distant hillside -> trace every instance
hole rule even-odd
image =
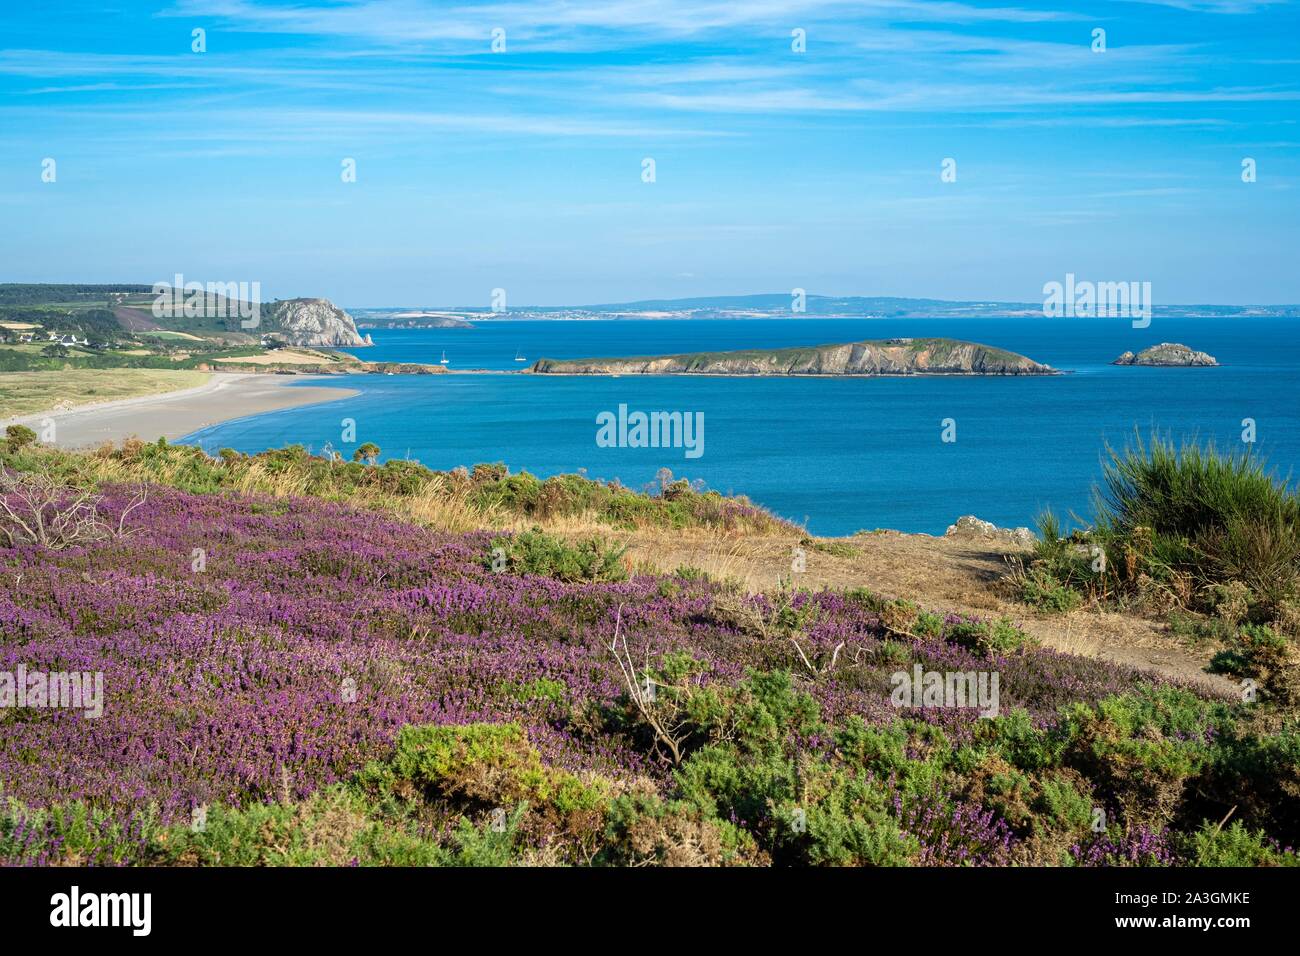
[[[319,298],[284,299],[262,304],[255,310],[250,303],[241,303],[218,296],[208,296],[202,315],[177,314],[156,316],[150,301],[134,296],[113,310],[122,327],[134,332],[164,331],[232,342],[256,343],[263,336],[271,336],[288,345],[310,347],[356,347],[370,344],[368,339],[362,337],[350,315],[327,300]]]
[[[1056,370],[1019,354],[979,344],[943,338],[906,338],[798,348],[752,350],[625,358],[565,360],[541,359],[530,370],[540,374],[683,374],[756,376],[779,375],[880,375],[894,376],[936,374],[997,375],[1033,375],[1056,374]]]
[[[60,304],[94,306],[106,306],[110,294],[142,294],[150,291],[151,286],[135,284],[44,284],[0,283],[0,306],[32,306],[56,303]]]
[[[233,345],[258,343],[262,336],[272,335],[289,345],[324,347],[354,347],[369,344],[359,333],[351,315],[323,298],[293,298],[255,304],[207,291],[192,310],[193,294],[181,293],[174,308],[155,315],[155,297],[152,285],[26,284],[0,284],[0,319],[34,321],[45,317],[65,331],[105,331],[114,324],[128,333],[165,333],[182,334]]]

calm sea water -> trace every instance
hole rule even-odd
[[[1045,378],[787,379],[650,377],[442,376],[355,376],[339,382],[361,392],[351,399],[261,415],[208,428],[184,439],[212,451],[228,446],[247,453],[291,443],[342,448],[342,419],[357,421],[357,440],[380,444],[384,457],[412,457],[436,469],[496,460],[543,476],[585,469],[588,475],[642,487],[663,467],[722,491],[739,493],[826,536],[873,528],[940,533],[959,515],[970,513],[1002,525],[1028,525],[1043,507],[1086,513],[1107,441],[1116,446],[1154,429],[1241,449],[1242,419],[1255,419],[1258,451],[1285,476],[1300,463],[1300,325],[1289,319],[1155,319],[1147,330],[1132,329],[1130,321],[1035,318],[959,320],[493,321],[469,330],[374,330],[375,347],[354,351],[368,359],[436,363],[445,350],[451,368],[516,369],[541,357],[571,358],[820,344],[899,336],[949,336],[1010,349],[1072,373]],[[631,410],[704,412],[704,454],[689,460],[682,449],[598,448],[596,416],[622,404]],[[1224,367],[1211,369],[1147,369],[1109,365],[1119,353],[1165,341],[1180,342],[1215,355]],[[942,421],[956,420],[956,442],[942,442]]]

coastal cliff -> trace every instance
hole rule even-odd
[[[1194,350],[1185,345],[1176,343],[1162,343],[1135,353],[1127,350],[1111,364],[1118,365],[1166,366],[1211,367],[1219,364],[1215,358],[1207,353]]]
[[[286,340],[287,344],[298,346],[336,347],[352,347],[370,345],[370,341],[359,334],[352,316],[327,300],[318,298],[300,298],[276,301],[263,307],[263,322],[266,330],[276,332]]]
[[[903,338],[772,350],[750,350],[643,357],[564,360],[540,359],[530,370],[539,374],[685,374],[754,376],[767,375],[861,375],[866,376],[949,375],[1037,375],[1058,374],[1055,369],[1015,353],[975,343],[941,338]]]

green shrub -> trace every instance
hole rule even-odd
[[[1173,612],[1167,618],[1172,633],[1195,643],[1208,642],[1234,644],[1237,638],[1237,627],[1232,623],[1220,617],[1212,617],[1208,618],[1183,612]]]
[[[365,442],[358,447],[353,454],[352,461],[356,463],[362,463],[368,465],[374,465],[381,453],[380,447],[372,442]]]
[[[1066,708],[1056,732],[1064,747],[1064,760],[1098,783],[1105,795],[1121,806],[1129,823],[1161,825],[1169,822],[1182,800],[1189,780],[1209,767],[1215,756],[1211,744],[1221,722],[1230,722],[1224,704],[1210,704],[1184,689],[1160,688],[1104,698],[1094,706],[1079,703]]]
[[[511,865],[516,861],[517,849],[516,844],[528,805],[522,802],[504,817],[499,826],[494,821],[476,825],[466,818],[461,818],[453,834],[455,850],[450,859],[444,861],[444,865],[475,867],[502,867]]]
[[[918,837],[904,832],[899,820],[892,813],[885,789],[869,778],[865,779],[842,773],[831,774],[823,770],[820,799],[806,809],[790,805],[785,816],[792,821],[799,818],[793,815],[795,810],[803,810],[803,834],[791,823],[785,830],[779,843],[788,861],[805,865],[858,866],[907,866],[915,863],[920,850]]]
[[[1243,620],[1282,620],[1300,593],[1300,499],[1285,481],[1281,481],[1249,450],[1236,455],[1188,442],[1179,447],[1159,435],[1144,443],[1139,437],[1121,452],[1109,447],[1101,481],[1093,490],[1093,529],[1064,536],[1061,521],[1048,511],[1038,518],[1039,537],[1033,561],[1017,581],[1022,601],[1051,613],[1072,610],[1085,600],[1141,602],[1159,613],[1182,608],[1199,607],[1233,624]]]
[[[1035,812],[1042,817],[1047,826],[1073,832],[1082,832],[1090,826],[1093,815],[1093,801],[1081,792],[1073,781],[1060,774],[1051,774],[1042,781],[1039,793],[1032,806]]]
[[[1200,588],[1240,581],[1256,601],[1271,607],[1295,595],[1300,564],[1300,499],[1249,450],[1238,454],[1218,452],[1211,443],[1206,448],[1190,442],[1176,448],[1172,441],[1155,436],[1145,445],[1139,438],[1122,452],[1109,448],[1110,461],[1104,465],[1102,483],[1094,492],[1097,525],[1102,538],[1128,547],[1137,558],[1132,565],[1146,564],[1188,574]]]
[[[945,639],[949,642],[986,656],[1010,654],[1036,642],[1006,618],[1000,618],[991,622],[983,621],[964,621],[948,626],[944,634]]]
[[[1295,853],[1282,851],[1261,832],[1252,832],[1238,820],[1225,829],[1207,823],[1192,838],[1192,850],[1190,854],[1192,865],[1212,867],[1299,866],[1300,862]]]
[[[919,637],[930,638],[938,638],[942,635],[944,627],[944,615],[923,611],[918,614],[913,626],[913,633]]]
[[[975,739],[979,742],[990,746],[1011,764],[1024,770],[1036,772],[1054,766],[1059,762],[1062,750],[1061,742],[1035,726],[1028,712],[1022,708],[1018,708],[1005,715],[979,721],[975,728]]]
[[[507,684],[502,686],[502,691],[507,697],[524,703],[535,700],[544,700],[557,705],[563,704],[567,700],[568,690],[566,684],[562,681],[545,678],[539,678],[524,684]]]
[[[847,542],[835,540],[825,540],[806,537],[801,540],[801,544],[816,551],[838,557],[847,558],[857,557],[861,552],[859,548]]]
[[[1080,607],[1083,601],[1083,596],[1071,587],[1063,583],[1044,567],[1031,567],[1020,583],[1020,599],[1025,603],[1041,611],[1052,613],[1067,613]]]
[[[767,861],[749,833],[729,822],[705,815],[695,805],[679,800],[668,801],[653,793],[633,793],[618,797],[611,802],[606,822],[605,843],[598,860],[605,865],[644,866],[727,866],[760,864]]]
[[[859,604],[871,612],[879,613],[886,601],[866,587],[857,587],[846,590],[845,595],[846,600]]]
[[[521,800],[548,798],[552,791],[551,782],[539,756],[518,724],[480,724],[460,726],[427,725],[403,727],[398,735],[390,767],[396,777],[434,793],[497,804],[514,804]]]
[[[505,552],[508,570],[517,574],[533,574],[553,577],[563,581],[617,581],[626,579],[627,571],[622,560],[627,548],[608,544],[598,537],[585,539],[572,545],[557,537],[536,528],[512,536],[495,539],[490,543],[493,550],[500,548]],[[493,555],[490,551],[485,560],[486,567],[493,568]]]
[[[189,824],[178,824],[159,836],[154,848],[154,862],[176,865],[239,866],[344,866],[350,864],[416,866],[448,864],[453,857],[436,844],[374,815],[371,807],[363,798],[341,786],[333,786],[300,803],[253,804],[238,810],[217,804],[207,808],[201,829]]]
[[[16,424],[7,426],[5,430],[7,451],[14,453],[36,442],[37,436],[33,430],[25,426]]]
[[[1213,672],[1256,679],[1267,701],[1287,708],[1300,701],[1300,651],[1290,638],[1265,625],[1245,624],[1238,628],[1232,636],[1224,638],[1225,648],[1214,655],[1208,669]]]
[[[867,660],[880,668],[889,667],[897,669],[911,664],[913,657],[913,651],[910,645],[895,640],[885,639],[867,651]]]

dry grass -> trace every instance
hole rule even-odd
[[[322,494],[311,488],[306,474],[298,471],[274,471],[261,462],[253,460],[245,465],[231,489],[239,493],[266,495],[280,498],[319,497],[386,512],[415,523],[450,532],[465,533],[480,530],[523,530],[540,524],[559,533],[576,535],[611,532],[611,528],[592,519],[563,519],[551,522],[518,518],[494,507],[484,508],[471,501],[464,491],[455,490],[444,475],[436,475],[414,494],[401,495],[358,487],[336,495]],[[144,481],[173,486],[184,485],[183,461],[153,463],[147,467],[128,460],[93,454],[82,457],[79,469],[81,479],[101,483],[127,483]]]
[[[57,371],[0,372],[0,420],[48,411],[59,412],[76,407],[197,387],[208,381],[208,373],[184,370],[122,369],[66,369]]]
[[[679,529],[646,523],[632,529],[615,523],[594,511],[545,517],[522,515],[497,505],[485,506],[471,499],[471,489],[437,472],[412,493],[399,494],[357,485],[331,493],[313,484],[307,472],[297,469],[278,470],[259,460],[244,460],[229,487],[235,492],[285,498],[316,497],[382,511],[421,525],[460,534],[479,530],[522,531],[537,527],[572,540],[598,536],[630,547],[629,557],[634,564],[658,566],[654,560],[670,554],[669,572],[683,565],[694,566],[720,579],[733,578],[758,590],[775,585],[775,578],[760,577],[751,561],[756,547],[768,558],[789,553],[789,541],[799,541],[786,531],[769,536],[754,530],[739,532],[703,525]],[[145,463],[110,455],[114,448],[110,441],[99,452],[76,457],[79,480],[98,484],[149,482],[185,488],[187,482],[185,459],[180,457]]]
[[[1007,552],[1015,548],[990,541],[885,532],[846,539],[858,552],[848,557],[818,550],[797,534],[732,537],[683,535],[670,530],[636,531],[624,540],[634,561],[644,569],[670,573],[683,566],[697,567],[716,579],[736,583],[747,592],[773,592],[784,578],[798,587],[847,589],[864,587],[887,598],[905,598],[932,612],[965,614],[987,618],[1008,616],[1043,645],[1063,652],[1102,659],[1194,682],[1219,691],[1231,690],[1231,681],[1204,671],[1211,651],[1188,647],[1159,622],[1134,615],[1083,609],[1064,615],[1039,615],[1016,601],[1005,584]],[[792,573],[792,561],[796,547],[803,550],[806,571]]]
[[[715,580],[732,582],[751,593],[770,589],[778,585],[781,567],[786,567],[785,576],[789,577],[789,562],[793,544],[800,539],[788,535],[740,538],[707,533],[691,534],[662,529],[649,529],[635,532],[626,542],[629,556],[636,563],[668,574],[683,567],[697,569]]]
[[[317,365],[337,362],[336,358],[320,353],[290,349],[280,349],[261,355],[218,358],[214,361],[221,363],[259,365]]]

